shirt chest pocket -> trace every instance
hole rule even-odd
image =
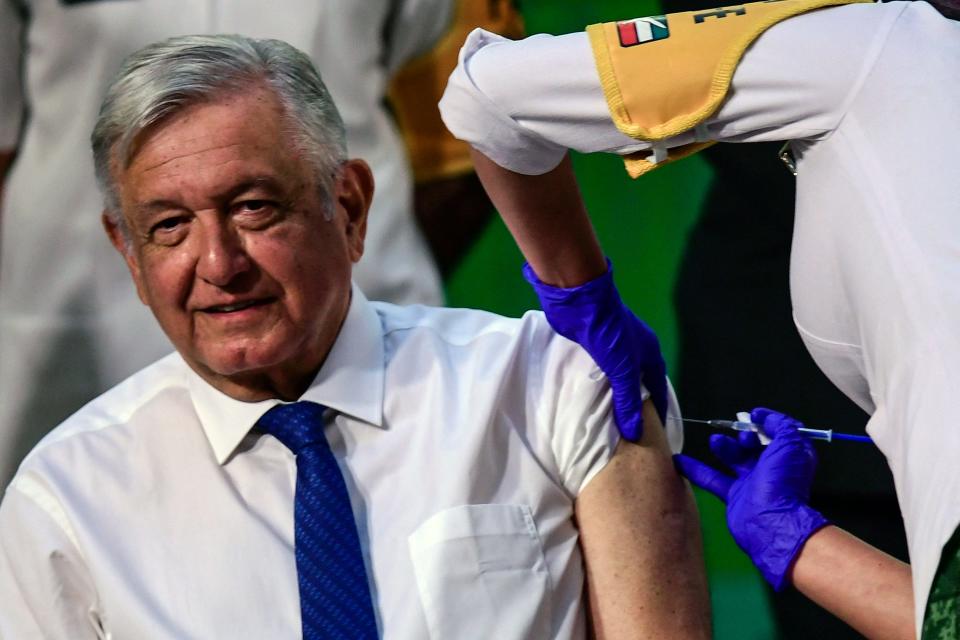
[[[459,506],[439,512],[423,523],[409,538],[408,542],[420,597],[432,639],[550,638],[550,580],[539,536],[530,508],[523,505],[485,504]]]

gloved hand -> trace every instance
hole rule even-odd
[[[653,331],[624,305],[613,282],[612,266],[608,260],[606,273],[582,285],[569,288],[554,287],[541,282],[528,263],[523,266],[523,274],[537,294],[548,321],[555,331],[582,346],[591,356],[610,381],[613,396],[614,416],[621,434],[627,440],[636,441],[641,437],[643,427],[641,381],[650,392],[651,398],[662,421],[666,420],[667,392],[665,364],[660,351],[659,343]]]
[[[829,521],[807,505],[816,465],[815,451],[809,439],[796,430],[803,424],[788,416],[765,408],[756,408],[751,413],[751,421],[759,425],[772,440],[764,449],[754,432],[741,432],[736,439],[717,434],[710,437],[710,449],[738,475],[733,478],[685,455],[679,454],[673,457],[679,469],[694,484],[714,494],[727,503],[727,521],[729,529],[738,545],[746,552],[768,582],[779,592],[786,584],[788,571],[807,539]]]

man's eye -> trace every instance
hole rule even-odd
[[[237,205],[237,209],[241,212],[257,213],[266,211],[272,207],[272,203],[266,200],[249,200],[241,202]]]
[[[184,217],[177,216],[165,218],[155,223],[151,228],[151,233],[161,233],[173,231],[180,227],[185,221]]]
[[[173,245],[178,243],[182,239],[186,232],[188,220],[185,216],[170,216],[157,221],[150,227],[149,236],[154,243],[165,245]]]
[[[268,200],[246,200],[236,203],[233,207],[233,211],[237,221],[241,225],[247,228],[256,229],[264,228],[275,222],[278,218],[280,207],[276,202]]]

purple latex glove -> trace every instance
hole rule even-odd
[[[803,424],[788,416],[765,408],[756,408],[751,413],[752,422],[759,425],[772,440],[764,449],[754,432],[740,432],[737,438],[716,434],[710,437],[710,449],[738,475],[733,478],[683,454],[673,456],[678,468],[694,484],[714,494],[727,503],[727,523],[733,538],[752,560],[766,580],[779,592],[786,584],[788,571],[807,539],[829,521],[807,505],[816,465],[816,455],[810,440],[796,430]]]
[[[523,266],[523,274],[537,294],[548,321],[557,333],[581,345],[591,356],[610,381],[613,398],[614,416],[621,434],[627,440],[636,441],[641,437],[643,428],[641,382],[646,386],[661,420],[666,421],[667,389],[665,365],[657,338],[653,331],[624,305],[614,284],[611,262],[607,260],[608,272],[584,284],[569,288],[554,287],[541,282],[528,263]]]

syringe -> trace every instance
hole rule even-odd
[[[843,433],[836,433],[830,429],[817,429],[805,427],[801,427],[797,430],[812,439],[830,442],[834,440],[840,440],[873,443],[872,439],[868,436]],[[761,426],[751,422],[724,420],[717,419],[709,420],[682,418],[681,422],[690,422],[704,424],[717,428],[739,431],[751,431],[762,435]]]

